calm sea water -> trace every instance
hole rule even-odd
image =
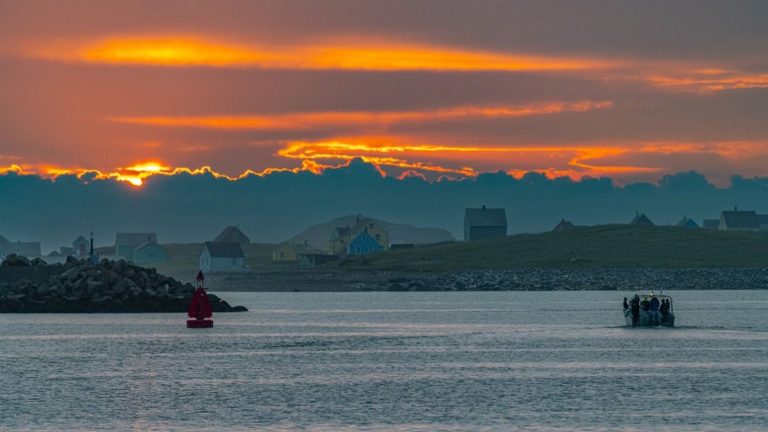
[[[230,303],[247,305],[250,313],[217,315],[214,329],[190,331],[184,327],[184,316],[171,314],[0,315],[0,430],[414,430],[418,431],[553,430],[768,430],[768,291],[673,292],[678,329],[629,329],[622,327],[621,301],[626,292],[270,293],[221,293]]]

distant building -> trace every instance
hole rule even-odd
[[[136,247],[133,251],[132,262],[138,265],[143,265],[154,264],[167,261],[168,259],[168,253],[165,248],[164,248],[155,242],[148,241]]]
[[[719,219],[704,219],[702,223],[702,228],[705,229],[718,230],[720,221]]]
[[[302,244],[282,243],[272,252],[272,260],[276,262],[298,262],[301,254],[326,254],[326,253],[312,246],[311,246],[306,242]]]
[[[81,258],[88,256],[90,253],[90,244],[88,240],[87,240],[81,235],[76,238],[73,242],[72,247],[72,251],[71,255]]]
[[[335,255],[342,255],[346,254],[348,244],[351,240],[350,236],[351,231],[349,227],[336,227],[332,232],[330,240],[330,252]]]
[[[4,236],[0,235],[0,259],[3,259],[10,244],[10,241],[6,238]]]
[[[156,233],[117,233],[115,244],[115,257],[127,260],[133,260],[133,252],[138,246],[148,242],[152,242],[157,243],[157,237]]]
[[[474,241],[507,236],[507,221],[505,209],[501,208],[488,209],[484,204],[481,208],[466,208],[464,220],[464,241]]]
[[[768,214],[758,214],[758,220],[761,232],[762,231],[768,231]]]
[[[199,264],[200,270],[207,273],[247,272],[248,268],[245,264],[245,256],[240,243],[236,242],[205,242],[200,255]]]
[[[71,247],[63,246],[61,246],[59,252],[60,256],[65,256],[63,257],[71,256],[75,254],[75,250]]]
[[[677,224],[676,226],[686,228],[696,229],[700,226],[693,220],[684,216]]]
[[[228,226],[212,241],[217,243],[234,242],[239,243],[244,246],[250,244],[250,239],[236,226]]]
[[[630,225],[645,226],[655,226],[655,224],[644,214],[637,212],[634,218],[630,221]]]
[[[734,211],[722,211],[718,229],[725,231],[760,231],[760,219],[755,211],[750,211],[738,210],[738,207],[734,207]]]
[[[573,223],[567,220],[563,219],[551,230],[554,232],[570,231],[575,229],[575,227]]]
[[[300,253],[298,261],[300,267],[305,268],[312,268],[323,264],[329,262],[340,259],[337,255],[332,255],[325,253],[314,253],[308,252],[306,253]]]
[[[348,246],[360,233],[365,232],[374,239],[375,242],[380,246],[380,250],[385,250],[389,249],[389,234],[380,223],[371,219],[363,218],[358,217],[354,226],[350,227],[341,227],[334,229],[331,235],[329,249],[333,255],[344,255],[348,253]]]
[[[383,251],[384,249],[378,241],[366,230],[364,230],[357,235],[347,246],[347,255],[361,256]]]
[[[6,256],[12,254],[20,255],[29,258],[36,258],[42,256],[41,249],[41,242],[24,242],[18,241],[16,242],[12,242],[4,249],[4,253]]]

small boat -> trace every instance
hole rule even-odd
[[[201,271],[197,274],[197,286],[188,309],[188,315],[191,319],[187,319],[187,328],[209,328],[213,327],[212,310],[207,294],[204,287],[204,277]]]
[[[671,296],[651,293],[647,294],[636,294],[629,302],[629,307],[624,309],[624,317],[627,326],[636,327],[674,327],[675,319],[673,300]]]

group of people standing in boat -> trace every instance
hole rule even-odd
[[[671,309],[671,300],[667,298],[660,298],[655,295],[645,296],[641,299],[640,295],[635,295],[630,301],[625,297],[623,303],[625,317],[631,316],[631,325],[635,326],[640,325],[656,326],[661,325],[670,324],[673,319]],[[629,325],[629,318],[627,320]]]

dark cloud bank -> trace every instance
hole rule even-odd
[[[381,176],[374,166],[355,160],[348,167],[326,170],[321,176],[310,173],[276,173],[263,177],[251,176],[234,182],[205,175],[155,176],[141,188],[114,181],[79,179],[72,176],[62,176],[53,181],[34,176],[0,175],[0,233],[12,240],[43,240],[45,252],[72,241],[78,234],[95,231],[98,244],[111,244],[117,231],[157,231],[161,242],[196,242],[211,239],[227,224],[238,224],[256,242],[277,242],[288,238],[309,226],[344,214],[361,213],[385,220],[447,229],[460,239],[464,207],[486,206],[507,208],[511,233],[547,231],[563,217],[579,224],[626,223],[638,209],[659,224],[675,223],[685,215],[698,220],[718,217],[720,210],[735,206],[768,213],[768,178],[746,179],[735,175],[727,188],[716,188],[698,173],[691,172],[665,176],[658,184],[638,183],[618,186],[609,178],[572,180],[566,178],[550,179],[533,172],[518,180],[502,173],[491,173],[460,181],[445,180],[431,183],[418,178],[397,179]]]

